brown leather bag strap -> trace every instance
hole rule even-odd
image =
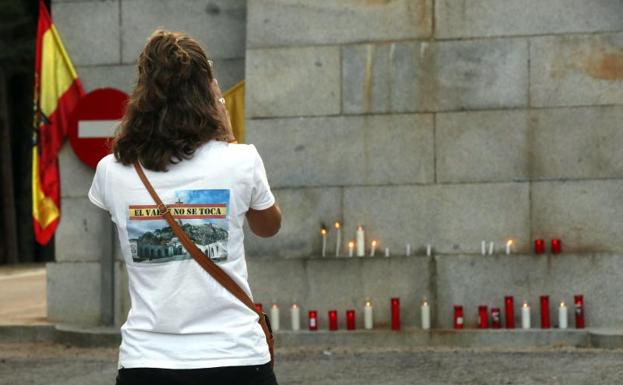
[[[134,163],[134,167],[142,182],[157,205],[159,212],[167,222],[184,247],[195,260],[205,270],[220,284],[252,311],[259,315],[259,322],[265,334],[271,357],[271,363],[274,363],[273,338],[263,314],[257,310],[254,303],[242,288],[223,270],[217,265],[198,248],[174,219],[167,206],[163,203],[146,176],[138,161]]]

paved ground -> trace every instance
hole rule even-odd
[[[513,351],[437,349],[416,349],[397,351],[357,351],[335,350],[330,352],[315,350],[279,350],[276,372],[281,385],[303,384],[308,385],[412,384],[441,385],[459,384],[464,385],[526,385],[530,384],[589,385],[621,384],[623,380],[623,351],[607,351],[578,349]],[[116,349],[107,348],[93,349],[78,348],[49,343],[27,344],[9,344],[0,344],[0,384],[93,385],[114,384],[116,361]]]
[[[15,324],[28,325],[45,324],[47,311],[46,302],[46,272],[45,265],[40,264],[38,265],[26,265],[4,266],[0,267],[0,325]]]

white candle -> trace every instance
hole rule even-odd
[[[362,258],[365,254],[365,234],[364,230],[362,226],[358,226],[357,230],[356,231],[356,238],[357,256]]]
[[[525,329],[530,329],[531,325],[530,314],[530,308],[526,302],[525,301],[522,307],[522,328]]]
[[[567,307],[564,302],[565,301],[561,301],[559,309],[559,328],[562,329],[567,329],[568,325],[568,312]]]
[[[406,251],[405,255],[408,256],[412,255],[411,254],[411,245],[407,243],[406,246]]]
[[[336,256],[340,256],[341,248],[341,226],[340,222],[335,222],[335,227],[337,235],[336,236]]]
[[[484,241],[481,241],[481,253],[484,257],[487,254],[487,250],[486,241],[482,240]]]
[[[321,256],[324,257],[326,256],[327,236],[327,231],[325,227],[321,228],[322,246]]]
[[[432,245],[428,244],[426,247],[426,254],[429,258],[432,254]]]
[[[349,257],[353,257],[354,246],[354,242],[352,241],[351,240],[348,244],[348,255]]]
[[[271,307],[270,316],[270,320],[272,329],[276,331],[279,330],[280,326],[279,313],[279,308],[277,304],[273,303]]]
[[[371,243],[371,247],[370,254],[371,257],[374,257],[376,249],[377,242],[374,239]]]
[[[495,243],[494,242],[490,242],[489,247],[489,255],[493,255],[494,251],[494,247]]]
[[[429,330],[430,328],[430,307],[426,299],[422,302],[421,309],[421,315],[422,329],[425,330]]]
[[[373,327],[373,308],[371,303],[368,299],[365,304],[364,311],[364,328],[368,330],[372,329]]]
[[[385,250],[385,257],[390,257],[390,249],[386,247]]]
[[[506,255],[510,255],[511,253],[511,249],[513,242],[512,240],[508,240],[506,244]]]
[[[293,304],[291,308],[291,321],[292,331],[296,331],[300,330],[300,309],[297,304]]]

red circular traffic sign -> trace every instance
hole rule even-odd
[[[119,90],[111,88],[103,88],[92,91],[81,98],[71,115],[68,127],[68,133],[71,146],[79,159],[94,169],[101,158],[110,153],[110,140],[114,134],[115,128],[124,114],[128,99],[128,95]]]

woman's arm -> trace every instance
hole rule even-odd
[[[281,225],[281,209],[275,204],[267,209],[261,210],[248,209],[246,216],[249,226],[253,233],[261,237],[271,237],[279,232]]]

